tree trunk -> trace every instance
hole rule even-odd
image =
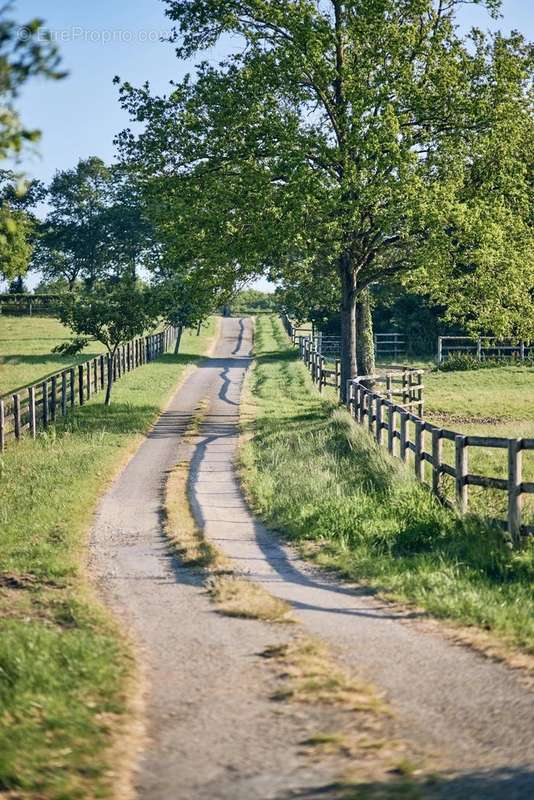
[[[108,360],[107,381],[105,401],[105,405],[109,407],[111,400],[111,394],[113,385],[114,375],[114,354],[108,354]]]
[[[341,346],[340,350],[341,370],[341,399],[345,404],[348,400],[347,391],[347,382],[357,375],[356,333],[356,277],[349,254],[342,254],[339,265],[342,292],[341,307]]]
[[[357,334],[357,361],[358,371],[360,375],[372,375],[375,371],[375,354],[371,304],[369,288],[365,288],[358,297],[356,314]]]
[[[183,328],[180,324],[177,328],[176,342],[175,343],[174,355],[178,355],[182,336]]]

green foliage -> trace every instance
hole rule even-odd
[[[30,239],[35,227],[33,222],[25,212],[11,209],[7,204],[1,204],[0,209],[0,273],[4,278],[11,279],[26,273],[32,255],[32,246]]]
[[[532,358],[525,358],[523,361],[518,358],[514,359],[505,356],[501,357],[496,356],[479,359],[475,356],[469,353],[450,354],[436,369],[442,372],[469,371],[484,369],[494,369],[504,365],[516,365],[522,368],[526,366],[532,365]]]
[[[78,343],[89,338],[95,339],[106,347],[110,358],[113,358],[119,346],[143,334],[148,329],[154,326],[158,314],[153,295],[147,287],[128,277],[119,280],[100,281],[91,291],[65,294],[58,303],[58,315],[61,321],[76,334]],[[110,402],[113,379],[113,370],[108,368],[108,381],[105,402],[107,406]]]
[[[90,337],[102,343],[112,355],[121,344],[145,333],[146,329],[153,325],[157,314],[154,308],[151,294],[147,288],[133,280],[126,278],[118,281],[113,280],[99,282],[92,291],[65,295],[61,300],[58,312],[61,322],[71,328],[74,333],[81,337]]]
[[[245,313],[249,313],[275,311],[278,305],[278,297],[274,294],[252,289],[244,289],[237,293],[231,302],[230,307],[233,314],[237,315]]]
[[[93,157],[79,162],[76,168],[57,173],[48,188],[47,199],[50,209],[45,222],[41,225],[33,259],[33,267],[41,272],[47,282],[66,281],[71,291],[80,281],[90,288],[99,280],[127,273],[134,277],[155,249],[152,227],[145,216],[136,187],[118,166],[109,167],[99,158]]]
[[[26,144],[36,142],[40,137],[39,131],[25,128],[15,109],[14,102],[23,86],[31,77],[40,76],[56,79],[63,76],[58,70],[59,60],[57,49],[43,30],[42,20],[34,19],[21,26],[8,16],[12,10],[12,3],[6,3],[0,9],[0,161],[18,155]],[[0,176],[2,187],[0,202],[0,276],[9,280],[26,273],[32,252],[31,238],[34,230],[34,219],[17,203],[17,196],[24,192],[22,185],[11,191],[8,186],[7,195],[3,185],[10,175],[2,170]]]
[[[64,75],[58,71],[59,59],[57,49],[43,29],[43,20],[34,19],[21,26],[7,15],[12,11],[12,3],[6,3],[0,10],[0,96],[2,100],[2,108],[0,112],[0,160],[21,151],[24,143],[37,141],[40,132],[24,128],[13,106],[13,102],[26,82],[32,77],[41,76],[56,79]]]
[[[250,386],[257,410],[254,439],[246,446],[243,456],[244,479],[257,510],[268,523],[302,546],[312,541],[314,557],[318,564],[336,568],[351,580],[363,581],[397,598],[413,602],[434,615],[487,629],[508,642],[534,652],[534,601],[530,587],[534,576],[534,545],[516,554],[506,546],[502,533],[473,517],[461,520],[432,497],[428,490],[410,477],[399,460],[391,458],[362,427],[354,425],[346,412],[320,396],[312,387],[303,365],[298,362],[278,321],[260,317],[257,324],[256,361]]]
[[[85,337],[79,336],[68,342],[63,342],[57,345],[52,348],[52,353],[56,353],[64,355],[75,355],[81,352],[87,347],[89,340]]]
[[[441,301],[442,276],[462,267],[468,276],[457,284],[472,326],[485,324],[488,310],[472,276],[492,288],[493,301],[500,303],[501,329],[520,319],[519,308],[530,311],[531,247],[527,224],[514,223],[513,174],[519,173],[521,202],[532,175],[520,165],[529,133],[522,133],[530,117],[531,52],[520,36],[460,35],[455,16],[461,0],[442,3],[435,0],[354,0],[324,4],[315,0],[266,3],[262,0],[166,0],[168,17],[175,23],[179,57],[190,58],[215,44],[223,35],[231,53],[217,67],[202,61],[193,80],[188,76],[166,97],[152,97],[148,85],[136,90],[127,83],[121,89],[122,104],[145,129],[137,138],[128,129],[119,139],[123,156],[139,172],[152,200],[152,213],[184,260],[218,274],[225,287],[264,271],[304,296],[309,307],[297,313],[308,318],[322,292],[329,307],[332,286],[343,318],[342,382],[355,368],[354,308],[358,294],[374,283],[388,284],[396,275],[413,273]],[[511,130],[509,141],[499,152],[497,175],[491,176],[490,152]],[[507,291],[498,290],[495,273],[505,273]],[[451,302],[451,315],[457,316],[462,300]],[[494,13],[499,2],[484,3]]]

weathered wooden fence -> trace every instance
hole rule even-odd
[[[534,451],[534,439],[522,439],[486,436],[468,435],[434,425],[416,414],[367,386],[364,376],[350,381],[348,388],[348,406],[352,415],[359,423],[367,425],[379,444],[386,444],[389,452],[407,463],[409,451],[413,453],[413,462],[416,478],[428,484],[434,493],[442,499],[446,499],[442,491],[442,478],[449,475],[454,481],[456,505],[462,514],[467,513],[469,506],[469,487],[473,486],[507,492],[507,520],[497,520],[509,533],[515,546],[520,546],[523,536],[534,534],[534,526],[522,525],[522,509],[525,496],[534,493],[534,483],[524,482],[522,474],[522,460],[524,451]],[[469,468],[469,448],[497,448],[507,451],[507,478],[499,478],[470,473]],[[453,442],[453,463],[448,463],[444,457],[443,443],[447,441]],[[427,481],[425,475],[425,466],[430,464],[431,480]]]
[[[118,348],[113,358],[103,354],[76,365],[70,366],[47,378],[21,389],[14,393],[0,397],[0,453],[4,451],[7,445],[28,435],[35,439],[39,429],[45,429],[60,416],[64,416],[76,405],[84,405],[91,397],[104,389],[111,377],[114,381],[136,368],[154,360],[172,346],[176,338],[176,328],[168,327],[163,331],[133,340]]]
[[[532,343],[509,340],[502,340],[492,337],[483,337],[477,338],[458,336],[440,336],[438,340],[437,360],[439,365],[444,363],[448,357],[458,354],[465,354],[470,355],[480,361],[493,358],[523,361],[534,356],[534,347]]]
[[[0,314],[17,315],[55,315],[62,298],[62,295],[34,294],[20,293],[22,294],[0,294]]]
[[[534,483],[523,480],[523,454],[534,450],[534,439],[527,439],[469,435],[437,426],[424,419],[424,395],[423,372],[405,367],[383,375],[359,376],[347,383],[347,408],[357,422],[366,426],[379,445],[386,446],[391,454],[397,456],[405,463],[412,459],[416,478],[427,485],[442,500],[450,504],[443,491],[443,481],[446,475],[453,479],[455,492],[454,506],[463,514],[469,512],[469,487],[477,487],[505,492],[507,499],[507,519],[494,521],[508,532],[514,545],[519,548],[525,536],[534,535],[534,526],[522,523],[525,496],[534,494]],[[340,390],[339,367],[337,363],[335,383],[326,382],[333,372],[324,369],[324,358],[317,353],[312,339],[298,336],[286,320],[284,325],[318,388],[331,385]],[[472,448],[499,449],[507,453],[507,478],[490,477],[469,472],[469,453]],[[451,442],[449,464],[444,452],[445,442]],[[426,464],[431,473],[429,481],[426,475]]]

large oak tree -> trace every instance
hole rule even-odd
[[[459,0],[166,0],[168,14],[176,24],[177,55],[188,59],[222,41],[230,54],[216,67],[201,63],[194,82],[187,78],[165,98],[151,96],[148,86],[138,90],[126,85],[122,87],[122,102],[147,129],[139,138],[127,131],[119,138],[126,158],[139,166],[147,186],[152,185],[153,210],[190,246],[195,259],[251,274],[267,270],[275,279],[294,274],[295,265],[327,282],[339,281],[342,343],[342,381],[369,369],[371,359],[364,347],[357,365],[357,332],[370,342],[367,315],[357,324],[357,303],[369,286],[418,269],[427,281],[435,263],[439,267],[451,252],[451,240],[457,250],[477,233],[477,204],[484,199],[485,186],[468,195],[478,140],[498,125],[516,130],[530,114],[531,53],[520,37],[485,36],[478,30],[462,38],[455,22]],[[495,207],[486,204],[487,217],[499,225]],[[481,3],[495,14],[499,2]]]

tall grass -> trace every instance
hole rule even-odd
[[[512,553],[503,540],[502,534],[473,516],[462,520],[436,501],[425,487],[415,482],[400,462],[378,447],[366,431],[354,424],[347,413],[315,392],[303,365],[298,362],[277,318],[262,318],[257,321],[256,360],[250,384],[252,402],[255,407],[254,437],[244,448],[242,455],[244,480],[258,512],[272,526],[281,530],[291,540],[303,543],[314,542],[314,548],[306,548],[320,564],[335,567],[351,579],[363,581],[399,599],[412,601],[436,616],[487,629],[509,643],[534,653],[534,548],[531,543],[523,553]]]
[[[167,355],[125,376],[116,384],[112,406],[106,409],[100,397],[69,415],[36,441],[26,440],[8,450],[0,460],[0,792],[13,797],[53,800],[110,796],[114,781],[110,750],[114,733],[126,715],[131,658],[121,635],[94,597],[86,577],[86,539],[96,502],[129,452],[154,421],[186,367],[205,351],[214,323],[200,337],[185,335],[182,356]]]

